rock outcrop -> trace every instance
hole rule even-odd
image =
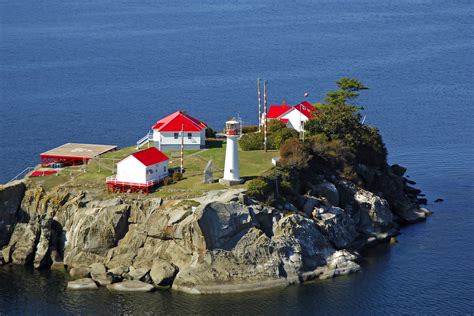
[[[388,241],[399,233],[399,222],[413,222],[424,218],[430,213],[427,209],[419,208],[414,199],[413,192],[403,179],[404,170],[398,166],[383,172],[360,166],[367,183],[365,190],[347,181],[332,179],[319,179],[306,195],[296,197],[294,201],[279,202],[270,207],[245,196],[245,189],[212,191],[194,200],[167,200],[145,196],[138,198],[125,195],[108,194],[101,190],[60,186],[46,192],[40,187],[28,187],[22,182],[0,187],[0,262],[30,265],[39,268],[66,266],[72,279],[79,279],[69,283],[68,289],[96,289],[98,284],[112,291],[150,291],[156,288],[169,288],[190,293],[217,293],[238,292],[284,286],[316,278],[326,278],[359,271],[358,250],[377,242]]]

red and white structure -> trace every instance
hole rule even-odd
[[[224,173],[223,177],[218,181],[222,184],[230,186],[240,184],[244,182],[240,177],[239,169],[238,148],[238,139],[240,135],[240,122],[235,119],[235,118],[226,122],[226,136],[227,140],[226,145],[226,153],[225,158]]]
[[[152,127],[153,132],[151,137],[154,142],[156,147],[160,150],[166,151],[167,150],[179,150],[182,144],[185,150],[192,149],[199,149],[205,147],[205,131],[207,127],[204,123],[197,119],[192,117],[183,111],[177,111],[160,120],[154,125]]]
[[[315,109],[309,102],[305,101],[293,106],[288,106],[284,101],[282,105],[271,105],[268,111],[267,118],[268,120],[275,119],[279,120],[286,124],[288,128],[292,128],[300,132],[304,131],[304,123],[311,118],[315,118],[317,113]]]
[[[150,188],[162,181],[166,177],[169,175],[168,167],[169,159],[166,155],[156,148],[153,147],[148,149],[133,153],[117,163],[117,172],[116,176],[109,177],[106,179],[107,185],[109,191],[138,192],[148,193]]]

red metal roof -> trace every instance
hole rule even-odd
[[[199,132],[208,127],[204,123],[196,119],[181,111],[177,111],[166,117],[158,121],[151,129],[157,130],[160,132],[178,132],[184,129],[184,132]]]
[[[272,119],[276,119],[290,111],[290,110],[294,108],[291,106],[281,105],[271,105],[268,111],[267,118]]]
[[[289,119],[285,118],[281,118],[278,120],[286,124],[289,122]]]
[[[316,116],[316,110],[309,102],[305,101],[294,106],[295,108],[308,118],[311,118]]]
[[[169,160],[169,158],[162,152],[153,146],[152,148],[151,148],[133,153],[133,154],[130,155],[133,156],[146,166],[148,166],[163,162]]]

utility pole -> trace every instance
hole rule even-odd
[[[267,85],[266,80],[263,81],[264,89],[264,129],[264,149],[266,153],[267,151]]]
[[[261,132],[261,130],[262,116],[261,111],[261,91],[260,86],[261,88],[260,79],[260,78],[257,79],[258,89],[258,132]]]
[[[184,124],[182,124],[181,139],[181,157],[180,170],[181,174],[183,174],[184,168]]]

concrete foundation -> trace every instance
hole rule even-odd
[[[239,185],[244,183],[244,181],[243,179],[233,180],[229,180],[221,178],[220,180],[219,178],[219,183],[226,186],[230,186]]]

